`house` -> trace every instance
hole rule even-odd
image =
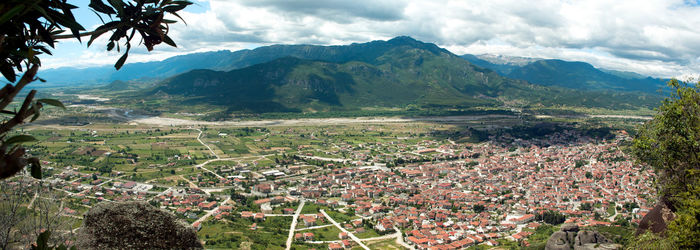
[[[264,221],[265,219],[265,215],[262,213],[257,213],[254,215],[254,219],[257,221]]]
[[[253,191],[255,191],[263,193],[272,193],[270,192],[274,191],[274,184],[264,183],[262,184],[255,185],[253,188]]]
[[[316,223],[317,219],[313,217],[309,216],[305,216],[303,219],[305,227],[310,227],[316,225]]]
[[[344,248],[349,249],[352,247],[352,242],[349,240],[346,239],[341,241]]]
[[[349,238],[348,237],[348,233],[346,232],[340,232],[338,236],[341,240]]]
[[[515,222],[517,224],[524,224],[531,221],[535,218],[535,215],[533,214],[527,214],[520,217],[511,219],[511,221]]]
[[[307,233],[303,233],[303,238],[306,240],[313,240],[314,236],[314,234],[309,232],[305,232]]]
[[[199,204],[198,207],[202,208],[201,209],[209,210],[214,209],[217,203],[216,201],[213,201],[208,203],[204,202]]]
[[[136,186],[136,182],[130,181],[132,182],[128,182],[121,185],[122,188],[127,189],[132,189]]]
[[[340,250],[345,249],[340,245],[342,244],[336,243],[329,243],[328,248],[330,250]]]

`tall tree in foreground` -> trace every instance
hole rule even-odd
[[[668,84],[672,89],[671,95],[664,100],[653,119],[642,125],[639,129],[638,134],[634,140],[633,153],[641,163],[645,163],[653,167],[658,176],[657,183],[660,200],[673,210],[676,218],[669,224],[665,234],[667,244],[684,249],[700,249],[700,118],[700,84],[690,84],[672,79]],[[646,234],[645,238],[653,238]]]

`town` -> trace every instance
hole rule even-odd
[[[557,226],[564,222],[586,227],[628,228],[642,218],[654,205],[653,170],[635,164],[621,148],[631,139],[625,130],[614,130],[604,137],[589,135],[571,127],[557,127],[545,135],[520,138],[507,131],[488,135],[480,140],[473,140],[475,130],[464,130],[465,126],[479,127],[485,121],[475,120],[469,124],[415,123],[248,127],[186,126],[155,127],[136,125],[111,125],[65,126],[57,130],[34,125],[24,131],[42,140],[31,147],[29,152],[43,159],[46,181],[62,198],[60,216],[70,219],[71,231],[80,226],[81,215],[98,202],[138,200],[169,210],[196,229],[200,239],[207,248],[278,249],[439,249],[486,248],[494,246],[526,246],[542,244]],[[16,177],[10,185],[21,186],[36,180]]]

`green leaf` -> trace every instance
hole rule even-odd
[[[33,136],[27,135],[18,135],[11,137],[4,142],[5,145],[17,144],[21,144],[21,143],[37,141]]]
[[[34,114],[31,119],[30,122],[34,122],[40,115],[40,109],[39,105],[36,104],[38,103],[33,103],[32,106],[34,110]]]
[[[102,0],[91,0],[89,5],[88,6],[99,12],[106,14],[116,14],[116,12],[114,9],[107,5],[102,2]]]
[[[115,64],[116,71],[117,70],[118,70],[122,67],[126,60],[128,56],[128,49],[118,60]]]
[[[102,25],[95,29],[93,35],[91,35],[91,37],[88,42],[88,47],[91,45],[94,40],[100,36],[108,31],[116,28],[120,25],[120,21],[112,21],[110,22]]]
[[[38,158],[31,158],[30,161],[31,166],[30,173],[33,178],[38,179],[42,179],[42,175],[41,166],[39,161]]]
[[[163,8],[163,11],[171,13],[179,11],[188,6],[186,5],[171,5]]]
[[[8,63],[3,60],[4,61],[0,61],[0,72],[7,80],[11,82],[15,82],[16,80],[16,75],[13,68],[12,69],[12,65]]]
[[[178,46],[175,43],[169,36],[165,35],[163,37],[163,42],[171,46],[176,47]]]
[[[46,99],[38,99],[37,102],[45,104],[52,106],[59,107],[65,110],[66,109],[64,105],[59,100],[53,99],[48,99],[44,98]]]
[[[183,23],[187,24],[185,20],[178,14],[174,12],[171,13],[171,14],[177,17],[182,21],[183,21]]]
[[[18,5],[8,11],[1,16],[0,17],[0,25],[3,24],[8,21],[17,14],[23,10],[26,6],[22,4]]]

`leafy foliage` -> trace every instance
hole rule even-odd
[[[64,1],[52,0],[31,1],[21,0],[7,0],[0,4],[0,72],[9,82],[14,82],[18,79],[15,70],[21,72],[25,69],[29,69],[29,64],[40,64],[40,60],[36,56],[44,53],[51,54],[47,46],[53,48],[55,41],[55,35],[63,32],[62,27],[70,30],[73,36],[79,39],[79,32],[85,29],[73,18],[72,9],[78,8]]]
[[[668,226],[666,233],[667,238],[661,241],[679,248],[688,249],[696,249],[700,248],[700,192],[700,85],[693,86],[676,80],[670,80],[669,85],[673,90],[670,95],[657,110],[658,114],[650,121],[640,126],[637,136],[634,140],[633,153],[640,162],[650,165],[660,175],[657,180],[660,191],[661,200],[670,204],[675,209],[676,218]],[[657,237],[649,234],[640,236],[641,240]]]
[[[700,176],[700,86],[690,86],[685,83],[673,80],[668,83],[673,89],[671,96],[665,99],[662,105],[657,109],[658,113],[652,120],[642,125],[639,129],[638,134],[634,141],[633,152],[639,161],[652,166],[660,175],[659,182],[663,196],[676,196],[690,192],[698,192],[694,189],[698,184]],[[697,197],[697,193],[692,195]]]
[[[138,31],[143,43],[150,52],[154,46],[163,43],[176,47],[175,42],[167,35],[169,30],[169,25],[177,22],[173,20],[165,19],[165,14],[171,14],[181,19],[177,12],[183,9],[192,3],[188,1],[156,0],[107,1],[108,5],[101,0],[91,0],[89,5],[98,16],[105,15],[111,19],[113,14],[117,20],[104,23],[104,19],[100,18],[103,22],[103,24],[90,33],[89,46],[99,37],[105,33],[112,32],[107,45],[107,50],[110,51],[116,47],[120,52],[119,40],[125,39],[125,53],[118,60],[115,65],[116,70],[121,68],[127,59],[129,51],[131,48],[131,41]]]
[[[553,225],[557,225],[565,222],[566,218],[566,216],[556,211],[546,211],[544,212],[536,215],[536,220],[541,220],[549,224]]]
[[[137,31],[149,51],[162,42],[172,46],[177,46],[167,35],[169,25],[176,22],[163,18],[167,14],[179,17],[176,13],[192,3],[188,1],[158,0],[123,0],[115,1],[91,0],[89,7],[102,20],[104,24],[92,32],[80,33],[85,30],[75,19],[72,11],[77,7],[64,0],[8,0],[0,3],[0,72],[10,83],[0,89],[0,114],[12,116],[0,123],[0,139],[5,140],[0,145],[0,178],[7,178],[18,172],[26,166],[31,165],[31,175],[40,179],[41,172],[38,158],[24,158],[25,148],[14,144],[31,141],[29,137],[21,135],[5,139],[6,135],[13,128],[31,117],[30,122],[35,121],[40,115],[41,109],[45,104],[66,109],[60,101],[52,99],[43,99],[33,100],[37,90],[31,90],[18,110],[5,110],[19,92],[31,82],[42,79],[35,77],[41,64],[38,55],[51,53],[48,47],[53,48],[56,41],[60,39],[76,39],[80,41],[82,36],[91,36],[87,46],[104,33],[112,32],[106,50],[111,50],[116,46],[120,50],[119,41],[125,40],[126,51],[114,66],[118,69],[124,64],[131,47],[130,43]],[[110,22],[105,24],[103,16],[109,17]],[[19,80],[17,73],[24,71],[24,75]],[[64,35],[65,30],[70,30],[70,35]]]

